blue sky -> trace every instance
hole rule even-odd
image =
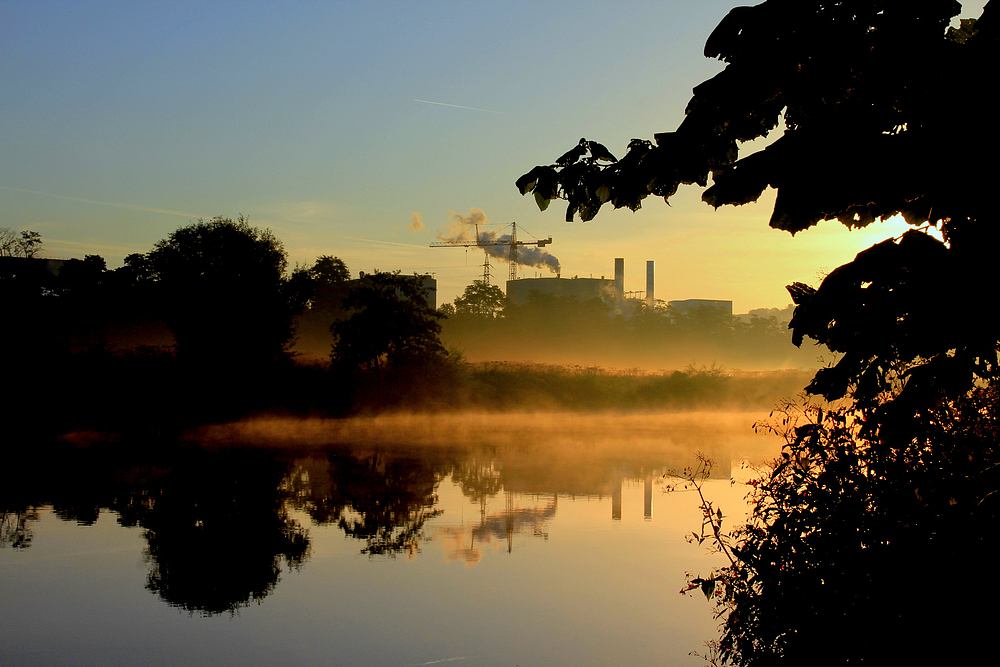
[[[535,164],[550,163],[584,136],[601,141],[620,157],[629,139],[676,128],[693,87],[723,66],[700,55],[708,33],[737,2],[719,0],[644,2],[289,2],[0,2],[0,226],[41,231],[49,257],[102,254],[113,268],[130,252],[145,252],[174,229],[199,217],[246,215],[282,238],[293,262],[310,262],[319,254],[339,255],[353,271],[373,269],[434,272],[440,282],[439,302],[448,301],[480,273],[481,252],[427,247],[451,215],[481,208],[493,223],[513,222],[538,237],[551,237],[565,277],[611,275],[614,257],[626,257],[626,289],[643,289],[645,260],[656,260],[658,298],[732,298],[737,311],[788,304],[783,285],[796,280],[808,282],[900,228],[885,225],[851,233],[832,222],[794,238],[767,228],[770,196],[755,205],[712,212],[695,189],[680,193],[670,206],[650,200],[639,213],[609,210],[590,223],[566,224],[558,201],[544,214],[518,193],[512,182]],[[420,213],[426,229],[411,231],[412,214]],[[964,16],[979,15],[981,3],[965,3]]]

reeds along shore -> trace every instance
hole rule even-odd
[[[798,394],[811,376],[811,370],[744,372],[709,367],[651,372],[562,365],[502,362],[468,363],[455,354],[429,364],[346,374],[333,370],[328,362],[294,360],[264,368],[233,365],[211,368],[191,365],[176,357],[168,348],[149,348],[125,353],[101,350],[35,359],[31,369],[8,376],[8,434],[58,434],[81,429],[115,432],[171,432],[209,423],[225,422],[252,415],[271,414],[333,417],[401,411],[461,412],[466,411],[512,412],[551,411],[657,411],[703,409],[770,409],[780,399]]]

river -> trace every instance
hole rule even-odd
[[[696,493],[665,490],[700,452],[714,463],[705,491],[734,525],[745,514],[748,468],[777,456],[781,442],[773,436],[755,435],[750,425],[761,415],[745,413],[680,413],[672,414],[608,414],[404,415],[346,420],[265,419],[202,429],[177,442],[104,441],[97,434],[82,434],[50,450],[18,454],[1,495],[4,548],[0,549],[0,663],[7,665],[439,665],[700,665],[704,642],[715,637],[718,623],[703,595],[679,595],[688,574],[707,574],[720,557],[684,539],[702,525]]]

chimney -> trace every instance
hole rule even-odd
[[[615,258],[615,288],[616,298],[621,302],[624,297],[624,258]]]
[[[653,307],[655,303],[654,290],[654,268],[655,262],[651,260],[646,262],[646,303],[649,308]]]

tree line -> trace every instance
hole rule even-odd
[[[0,294],[10,317],[0,336],[9,356],[9,387],[20,410],[31,418],[21,426],[30,429],[33,423],[77,425],[102,416],[105,422],[134,425],[219,420],[262,409],[348,411],[361,385],[388,383],[395,374],[447,368],[448,355],[438,339],[440,314],[429,307],[418,278],[379,271],[352,280],[342,259],[322,256],[310,266],[289,267],[283,243],[269,230],[256,228],[243,216],[198,221],[176,230],[146,253],[130,254],[119,269],[108,270],[102,257],[94,255],[63,261],[39,260],[32,251],[0,257]],[[293,345],[297,328],[319,319],[332,337],[327,352],[333,370],[296,365]],[[36,232],[12,236],[40,246]]]
[[[216,218],[180,227],[146,253],[132,253],[113,271],[98,254],[70,260],[47,260],[25,256],[0,258],[0,294],[10,317],[0,333],[7,356],[9,402],[12,432],[62,432],[83,428],[114,431],[168,431],[265,412],[332,416],[406,408],[415,410],[618,409],[685,409],[738,402],[763,405],[787,392],[787,383],[772,377],[730,378],[709,360],[700,370],[685,356],[667,370],[652,375],[600,370],[587,352],[615,346],[632,349],[643,340],[650,350],[671,340],[710,341],[718,350],[739,340],[757,350],[769,344],[791,347],[774,319],[736,326],[712,309],[685,315],[638,311],[631,318],[611,317],[603,304],[534,296],[526,306],[510,306],[496,287],[474,283],[453,303],[435,311],[429,306],[423,278],[376,271],[353,278],[343,259],[322,255],[310,265],[289,267],[283,244],[271,231],[255,227],[245,218]],[[559,361],[573,365],[508,363],[525,349],[541,350],[547,345],[567,355]],[[477,354],[491,363],[469,362]]]

